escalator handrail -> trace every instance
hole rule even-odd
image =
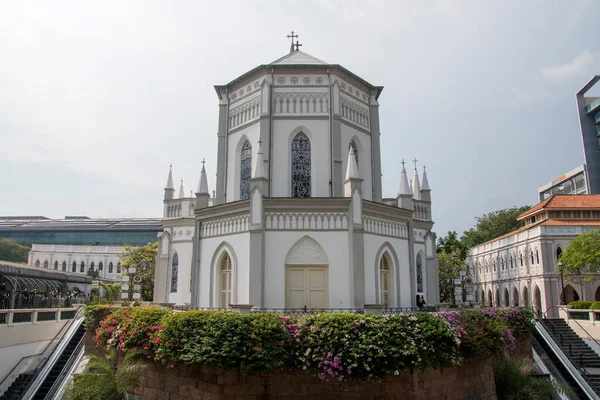
[[[84,321],[83,312],[84,307],[81,307],[73,318],[71,327],[65,333],[56,346],[52,354],[47,358],[43,362],[36,370],[34,377],[23,396],[21,400],[31,400],[37,392],[55,363],[62,354],[68,344]]]
[[[570,386],[569,384],[562,374],[552,362],[544,349],[532,333],[530,336],[532,343],[533,350],[537,353],[540,360],[544,365],[550,372],[552,377],[558,381],[562,383]]]
[[[50,342],[46,346],[43,351],[35,354],[23,357],[21,359],[11,370],[4,378],[2,382],[0,382],[0,388],[5,382],[18,367],[23,361],[27,359],[45,354],[48,349],[55,343],[57,338],[60,337],[63,332],[64,331],[68,330],[77,315],[77,313],[72,319],[61,328]],[[41,364],[45,361],[47,356],[40,361],[38,365],[34,370],[35,373]],[[80,307],[81,309],[85,307]]]
[[[80,357],[83,350],[84,345],[85,341],[85,336],[82,336],[76,347],[71,355],[65,364],[61,373],[57,377],[54,383],[46,395],[44,399],[52,399],[58,391],[63,383],[68,373],[71,369],[76,361]]]
[[[562,363],[584,392],[590,399],[600,400],[600,398],[593,388],[589,378],[589,374],[585,368],[579,367],[577,363],[565,352],[562,349],[540,321],[536,321],[535,325],[540,336],[548,345]]]

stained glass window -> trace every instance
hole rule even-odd
[[[224,254],[221,260],[220,269],[220,308],[228,308],[231,303],[231,295],[232,291],[231,276],[232,270],[231,259],[227,253]]]
[[[171,283],[171,293],[175,293],[177,292],[178,280],[178,255],[176,252],[173,256],[172,262]]]
[[[309,139],[304,133],[300,132],[295,137],[292,142],[291,152],[292,164],[292,197],[299,197],[301,198],[310,197],[311,193],[311,147]]]
[[[241,153],[240,180],[240,199],[249,199],[251,184],[250,184],[252,165],[252,147],[249,141],[247,139],[242,148]]]
[[[422,262],[422,257],[420,252],[417,256],[416,261],[416,270],[417,288],[417,292],[423,293],[423,283]]]
[[[388,260],[386,254],[381,258],[380,265],[380,291],[381,303],[384,307],[388,307],[389,303],[389,265]]]
[[[357,147],[354,141],[352,139],[349,144],[349,147],[352,147],[355,157],[355,159],[357,166],[359,165],[358,160],[359,162]]]

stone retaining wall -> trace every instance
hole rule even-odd
[[[251,375],[241,374],[236,371],[226,371],[218,368],[205,366],[180,366],[169,368],[154,362],[148,362],[148,367],[140,379],[140,385],[135,391],[135,398],[142,400],[177,400],[200,399],[204,400],[253,399],[284,399],[288,400],[303,399],[392,399],[415,400],[470,400],[497,399],[492,366],[490,359],[471,361],[462,365],[438,370],[427,369],[421,373],[403,372],[396,376],[390,377],[381,382],[358,382],[348,383],[326,382],[300,371],[275,371]],[[520,340],[517,346],[517,355],[531,357],[531,344],[528,337]],[[86,334],[86,354],[104,354],[103,350],[95,347],[92,331]]]

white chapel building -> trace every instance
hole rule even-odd
[[[292,46],[290,53],[272,63],[259,66],[224,85],[215,86],[219,102],[217,175],[216,190],[210,196],[204,163],[195,197],[186,197],[182,187],[176,197],[171,170],[165,187],[163,221],[156,266],[154,301],[199,307],[226,308],[233,304],[260,308],[356,308],[377,303],[389,308],[414,307],[421,295],[428,304],[439,303],[439,289],[429,185],[425,171],[420,179],[415,168],[411,186],[403,164],[397,198],[382,199],[379,100],[383,87],[375,86],[341,66],[322,61]]]

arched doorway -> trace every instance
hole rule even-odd
[[[328,268],[329,264],[327,256],[321,245],[313,239],[305,235],[293,245],[288,252],[285,261],[285,308],[290,309],[298,309],[302,308],[315,309],[329,308],[328,288],[329,284]]]
[[[524,286],[522,292],[522,305],[525,307],[529,307],[529,301],[528,290],[527,286]]]
[[[513,290],[513,300],[512,305],[516,307],[517,306],[519,306],[519,295],[517,287],[514,287]]]
[[[504,291],[504,305],[505,307],[509,307],[510,305],[509,292],[508,288],[505,288]]]
[[[565,293],[565,300],[567,304],[574,301],[578,301],[580,298],[579,294],[570,284],[566,284],[564,289]]]
[[[487,302],[489,307],[493,307],[493,299],[491,289],[488,289],[488,291]]]
[[[495,300],[494,305],[497,307],[499,307],[501,303],[500,298],[500,292],[498,288],[496,290],[495,296]]]
[[[542,301],[541,292],[537,284],[534,288],[534,294],[533,292],[534,300],[534,306],[536,313],[540,313],[543,311],[542,308]]]
[[[596,289],[594,299],[596,301],[600,301],[600,286]]]

